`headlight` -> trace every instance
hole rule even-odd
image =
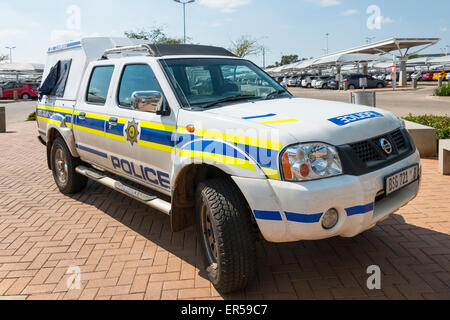
[[[341,175],[343,171],[341,162],[337,151],[335,147],[322,143],[310,143],[295,145],[287,148],[282,157],[282,169],[285,180],[294,181],[306,181],[319,179]]]

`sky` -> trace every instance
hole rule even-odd
[[[322,56],[327,48],[326,34],[328,33],[328,49],[330,53],[362,45],[369,41],[375,42],[394,37],[436,37],[442,40],[424,53],[442,53],[450,43],[450,1],[446,0],[302,0],[198,0],[186,6],[187,35],[194,43],[229,47],[231,42],[246,34],[266,47],[266,66],[280,60],[282,55],[297,54],[300,58]],[[183,38],[183,6],[171,0],[39,0],[0,0],[0,54],[9,54],[8,46],[15,46],[13,53],[13,62],[24,62],[45,63],[47,48],[54,44],[58,44],[88,36],[123,36],[124,31],[146,29],[160,25],[171,37]],[[264,63],[262,55],[248,57],[260,66]]]

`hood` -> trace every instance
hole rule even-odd
[[[295,143],[312,142],[324,142],[333,145],[340,145],[364,140],[393,131],[401,126],[400,120],[390,112],[381,109],[345,103],[312,99],[296,98],[248,102],[229,105],[202,112],[219,121],[221,119],[231,121],[239,127],[271,130],[277,130],[277,134],[284,145]]]

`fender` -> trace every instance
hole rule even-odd
[[[188,142],[181,146],[175,148],[173,171],[171,177],[171,186],[175,185],[178,174],[186,167],[193,164],[206,164],[217,168],[231,176],[240,176],[257,179],[268,179],[265,173],[257,162],[243,150],[228,142],[217,139],[203,139],[199,138]]]

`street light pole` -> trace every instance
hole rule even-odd
[[[174,0],[174,1],[183,5],[183,11],[184,29],[184,38],[183,43],[186,44],[186,6],[187,4],[195,2],[195,0]]]
[[[12,50],[16,48],[15,46],[13,47],[9,47],[7,46],[4,48],[9,49],[10,53],[9,57],[10,63],[11,65],[12,63]]]
[[[326,54],[330,53],[329,52],[329,38],[328,38],[330,34],[328,33],[324,34],[326,35]]]

